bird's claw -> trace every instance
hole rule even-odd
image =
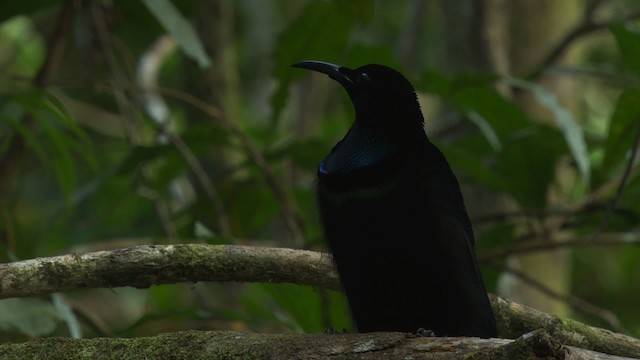
[[[346,334],[347,332],[346,328],[343,328],[341,332],[340,332],[334,328],[330,326],[326,328],[325,327],[324,333],[329,335],[338,334],[343,333],[341,334]]]
[[[421,327],[416,331],[416,335],[420,337],[434,337],[437,335],[431,330],[429,330]]]

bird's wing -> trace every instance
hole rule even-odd
[[[435,151],[431,151],[426,178],[429,184],[429,191],[430,201],[437,210],[435,212],[437,216],[442,217],[442,223],[450,227],[458,228],[464,231],[466,240],[470,245],[472,251],[475,244],[473,230],[466,210],[458,181],[445,158],[443,154],[433,145],[431,145]]]

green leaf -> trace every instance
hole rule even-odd
[[[273,150],[266,154],[268,161],[280,161],[284,157],[290,157],[296,165],[314,173],[318,164],[325,156],[332,146],[327,144],[319,139],[303,139],[305,140],[295,141]]]
[[[466,177],[477,183],[482,184],[494,190],[503,191],[507,188],[506,181],[501,175],[492,170],[485,159],[470,148],[469,149],[463,144],[457,143],[452,145],[438,144],[438,146],[442,151],[456,173],[461,173]]]
[[[197,33],[190,22],[181,14],[171,1],[167,0],[143,0],[143,3],[162,25],[174,38],[180,47],[185,53],[189,57],[195,60],[201,68],[206,68],[211,64],[211,60],[207,54]]]
[[[33,336],[40,336],[52,333],[55,329],[60,319],[58,314],[51,304],[41,299],[31,298],[9,299],[0,300],[0,328],[7,331],[16,330],[26,335]]]
[[[0,120],[3,120],[10,124],[20,135],[26,143],[36,154],[41,161],[45,162],[47,157],[45,151],[31,131],[18,119],[0,114]]]
[[[275,64],[274,75],[279,79],[279,83],[271,99],[272,111],[272,121],[277,120],[286,104],[288,87],[295,77],[309,76],[308,72],[298,69],[291,68],[291,64],[304,60],[319,60],[330,61],[337,58],[342,54],[347,44],[353,23],[352,19],[340,12],[330,3],[319,1],[315,1],[310,3],[299,17],[285,28],[278,38],[275,50],[274,58]]]
[[[166,144],[168,145],[146,146],[133,146],[129,154],[122,162],[118,170],[117,174],[122,175],[134,173],[139,166],[153,160],[160,158],[166,158],[169,156],[179,156],[178,152],[172,144]]]
[[[63,136],[60,131],[52,126],[48,120],[44,118],[38,113],[32,111],[31,115],[38,119],[46,135],[56,151],[50,157],[59,182],[64,194],[67,199],[70,199],[76,184],[76,171],[74,161],[71,152],[72,143],[68,141],[69,139]]]
[[[414,84],[417,90],[420,90],[429,93],[433,94],[438,95],[446,100],[451,96],[453,89],[453,80],[449,77],[443,73],[438,71],[432,70],[426,70],[422,75],[419,81]]]
[[[433,70],[427,70],[422,75],[419,81],[415,83],[416,89],[435,94],[441,96],[447,100],[451,100],[451,98],[456,91],[468,88],[481,88],[492,89],[488,87],[500,78],[496,74],[488,72],[475,72],[461,73],[454,76],[450,76],[439,71]]]
[[[475,247],[477,254],[482,257],[483,252],[488,250],[500,248],[513,243],[515,232],[515,224],[511,222],[505,222],[482,227],[482,231],[477,236],[476,245]],[[488,292],[496,292],[496,285],[502,272],[494,266],[489,267],[481,267],[484,281]],[[500,260],[504,261],[504,259],[492,259],[493,261]],[[482,260],[480,260],[480,264],[482,265]]]
[[[47,107],[43,105],[42,91],[34,91],[15,97],[16,101],[22,106],[23,110],[29,114],[41,127],[48,141],[53,147],[54,153],[46,156],[45,164],[51,163],[56,174],[58,181],[67,200],[70,200],[76,183],[76,172],[75,163],[71,152],[74,148],[82,151],[83,149],[78,147],[75,140],[65,135],[65,133],[55,126],[51,120],[56,117],[56,112],[51,112]]]
[[[617,165],[624,161],[626,157],[625,154],[630,148],[636,134],[640,127],[640,89],[625,90],[619,98],[610,123],[608,135],[605,147],[605,153],[602,168],[603,174],[610,175],[610,171]]]
[[[479,115],[473,111],[469,111],[467,115],[470,121],[475,124],[491,146],[494,151],[498,152],[502,150],[502,145],[495,131],[491,126],[486,120],[486,119]]]
[[[558,132],[550,128],[539,125],[529,127],[514,134],[503,143],[503,149],[498,153],[489,152],[478,145],[480,135],[457,141],[454,145],[438,145],[446,156],[453,169],[468,178],[493,190],[507,193],[525,208],[543,209],[546,205],[547,191],[555,175],[555,160],[563,153],[562,140]]]
[[[74,147],[78,154],[84,158],[85,162],[91,166],[94,170],[98,170],[98,164],[93,152],[93,145],[86,132],[76,124],[64,106],[54,95],[47,91],[42,93],[43,97],[42,101],[40,103],[43,110],[54,117],[62,123],[66,130],[70,131],[79,142],[73,141],[76,139],[70,139],[72,144],[78,144]]]
[[[401,69],[401,65],[393,53],[392,49],[382,46],[377,46],[358,44],[356,44],[348,50],[345,60],[345,65],[352,67],[360,66],[365,64],[374,63],[383,64],[397,69]]]
[[[16,16],[0,24],[0,36],[2,37],[3,47],[2,51],[7,60],[3,60],[3,70],[8,73],[16,74],[20,74],[20,77],[28,78],[35,77],[41,66],[46,53],[46,44],[36,24],[34,24],[34,19],[26,16]],[[7,2],[3,2],[1,13],[5,13],[5,6],[9,6]],[[4,82],[2,87],[6,87],[9,83]]]
[[[53,294],[52,297],[53,305],[57,313],[62,320],[64,320],[67,325],[67,327],[72,338],[77,339],[82,338],[82,331],[78,320],[71,307],[69,303],[62,295],[58,294]]]
[[[553,114],[555,122],[561,129],[568,147],[572,154],[575,160],[584,182],[588,184],[590,179],[591,167],[590,169],[589,154],[582,129],[575,121],[570,113],[558,103],[554,95],[546,91],[543,87],[533,83],[512,78],[507,81],[514,86],[528,90],[532,93],[539,103],[549,109]]]
[[[514,133],[531,125],[530,121],[526,114],[516,105],[503,97],[496,90],[486,87],[470,87],[460,89],[453,94],[450,100],[457,109],[466,114],[473,112],[485,119],[491,126],[500,139],[503,141]]]
[[[32,0],[30,1],[12,1],[3,3],[2,11],[0,11],[0,22],[2,22],[9,18],[16,16],[23,15],[32,15],[32,13],[38,12],[44,9],[49,8],[53,6],[61,6],[60,2],[56,0]]]
[[[272,317],[272,321],[275,320],[298,332],[318,333],[324,330],[328,324],[324,324],[322,313],[323,305],[320,292],[312,287],[289,284],[251,284],[251,298],[245,298],[243,303],[255,313],[263,312],[262,317]],[[338,329],[350,327],[350,319],[344,297],[341,293],[333,291],[327,291],[326,307],[332,326]],[[279,308],[275,312],[268,302],[271,302]],[[262,301],[256,303],[256,298]],[[260,312],[260,308],[265,309]]]
[[[640,75],[640,26],[632,22],[623,23],[617,24],[611,27],[611,30],[619,47],[625,62],[636,74]]]
[[[331,3],[341,11],[348,17],[356,19],[361,22],[369,22],[373,18],[374,12],[375,3],[369,0],[351,0],[349,1],[335,0]]]
[[[528,128],[505,145],[504,150],[496,160],[495,171],[499,172],[505,179],[506,190],[523,208],[542,209],[546,206],[548,188],[554,177],[555,173],[556,160],[563,152],[562,140],[557,132],[545,126],[539,125]]]

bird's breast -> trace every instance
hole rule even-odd
[[[384,136],[366,125],[362,125],[360,120],[356,120],[352,127],[345,137],[333,148],[331,152],[320,164],[318,170],[319,174],[347,174],[356,170],[371,166],[381,162],[397,149],[395,146],[385,141]]]
[[[335,151],[324,160],[318,167],[318,183],[319,189],[329,202],[340,202],[352,199],[372,199],[385,195],[396,187],[406,173],[404,170],[405,164],[400,153],[392,149],[387,149],[374,155],[368,155],[365,159],[351,160],[354,164],[349,171],[336,171],[331,165],[332,155],[339,153]]]

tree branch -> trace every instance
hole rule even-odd
[[[533,287],[547,296],[553,299],[564,302],[573,308],[584,313],[597,317],[604,321],[611,328],[620,333],[628,334],[627,330],[622,327],[618,318],[613,312],[590,303],[575,296],[562,294],[550,288],[544,284],[536,280],[525,273],[503,265],[501,266],[494,266],[503,271],[510,273],[529,285]]]
[[[639,19],[640,17],[640,8],[629,11],[626,15],[621,17],[602,21],[595,21],[593,17],[596,9],[600,6],[601,1],[594,1],[591,5],[586,8],[582,18],[581,22],[565,35],[549,52],[535,69],[527,76],[527,80],[533,81],[540,77],[547,68],[556,62],[565,52],[574,41],[582,36],[608,27],[616,23]]]
[[[515,338],[532,331],[539,329],[543,329],[559,342],[565,345],[569,345],[614,355],[640,358],[640,340],[626,335],[616,333],[603,329],[589,326],[573,320],[560,318],[511,301],[494,295],[489,295],[493,307],[500,337]]]
[[[338,277],[330,260],[330,255],[308,251],[291,249],[225,245],[214,246],[201,244],[177,245],[145,245],[115,250],[57,256],[0,264],[0,298],[22,297],[48,294],[72,289],[93,288],[107,288],[127,286],[146,288],[152,285],[202,281],[277,282],[288,282],[336,290],[340,289]]]
[[[481,261],[496,259],[515,254],[556,249],[559,248],[589,246],[611,246],[634,245],[640,245],[640,234],[632,232],[626,233],[598,234],[598,236],[585,238],[578,238],[562,241],[531,241],[517,242],[511,245],[483,251],[478,253],[478,259]]]
[[[183,244],[179,245],[146,245],[110,251],[102,251],[27,260],[0,265],[0,298],[42,295],[71,289],[130,286],[144,288],[154,285],[181,282],[212,281],[269,282],[275,283],[286,282],[337,290],[341,288],[329,254],[293,249],[223,245]],[[564,344],[614,354],[629,356],[640,356],[640,340],[631,337],[592,327],[570,320],[561,319],[492,295],[491,299],[501,337],[516,338],[525,333],[542,328]]]
[[[89,339],[41,338],[21,344],[0,344],[0,356],[4,359],[46,358],[83,359],[145,358],[198,359],[243,358],[313,359],[324,358],[347,359],[378,359],[383,358],[410,359],[522,359],[615,359],[616,357],[570,346],[565,346],[544,331],[528,333],[515,340],[448,337],[417,337],[411,334],[397,333],[379,333],[320,335],[290,334],[262,334],[226,331],[186,331],[139,338],[99,338]]]
[[[596,235],[600,232],[605,230],[616,206],[619,201],[621,197],[630,175],[633,168],[640,144],[640,127],[636,130],[635,138],[630,150],[630,156],[626,166],[622,177],[616,189],[615,195],[607,209],[607,211],[603,217],[595,233]]]

